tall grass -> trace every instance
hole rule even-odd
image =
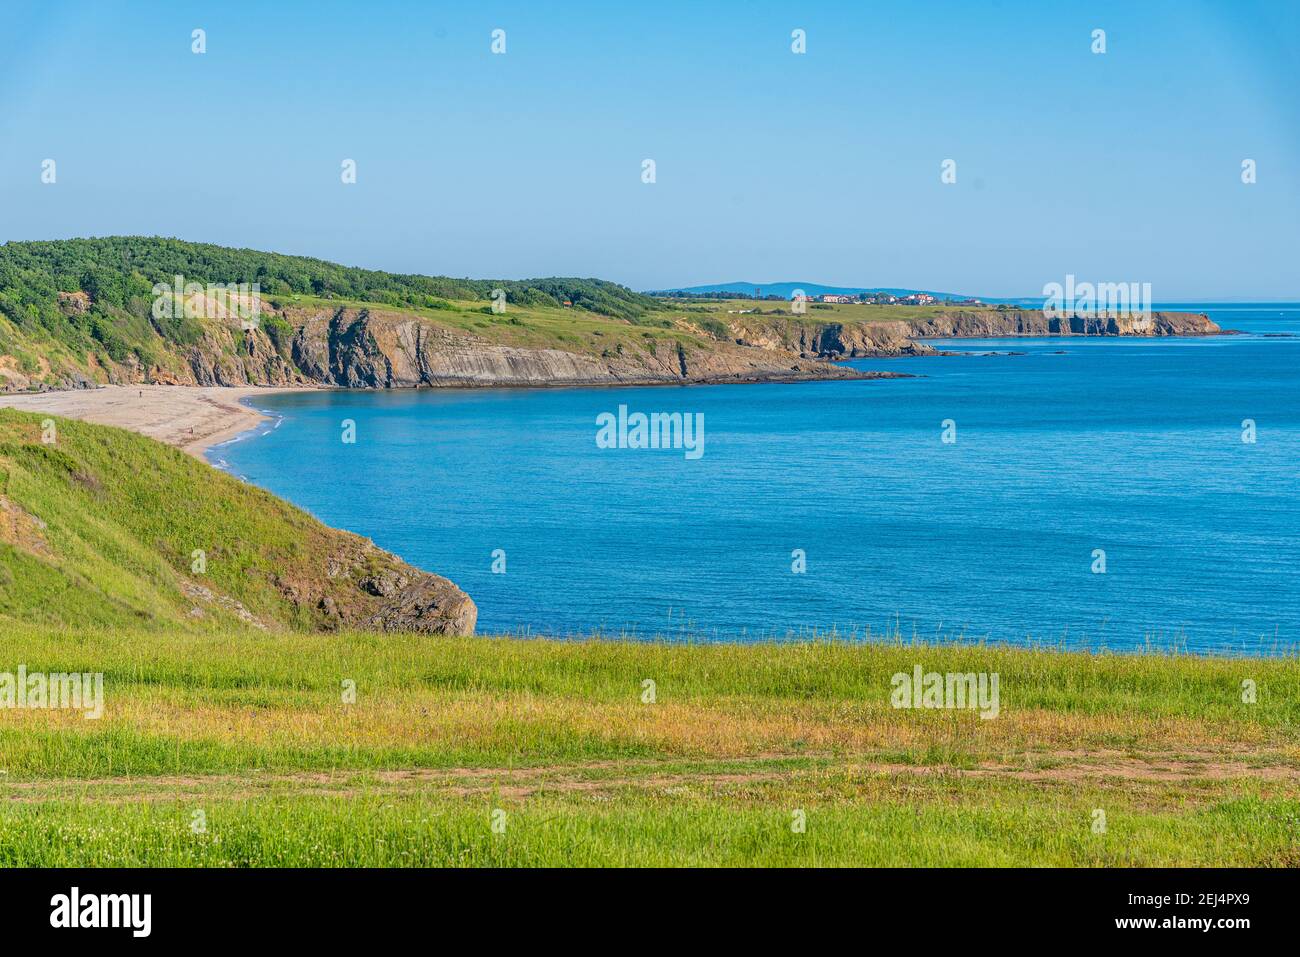
[[[0,629],[0,670],[103,671],[106,714],[97,722],[65,710],[0,710],[0,863],[217,865],[802,864],[1293,864],[1300,811],[1300,662],[825,642],[737,646],[342,634],[176,633],[7,626]],[[971,711],[894,709],[889,678],[916,665],[936,671],[991,671],[1000,674],[1001,711],[990,721]],[[1105,834],[1090,829],[1096,808],[1108,815]],[[1243,702],[1241,681],[1256,682],[1257,702]],[[505,812],[505,834],[492,832],[492,811]],[[643,703],[644,680],[655,681],[655,703]],[[795,810],[805,813],[805,833],[790,830]],[[196,809],[206,816],[206,832],[190,829]],[[344,701],[344,681],[355,683],[355,702]]]

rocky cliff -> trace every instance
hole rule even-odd
[[[1202,336],[1222,334],[1220,327],[1204,315],[1190,313],[1154,312],[1146,316],[1116,317],[1070,317],[1050,318],[1036,310],[954,310],[935,317],[906,321],[820,323],[774,317],[739,317],[728,324],[738,343],[762,349],[787,350],[804,357],[837,359],[857,357],[892,357],[936,354],[936,350],[923,340],[934,338],[981,338],[1067,336]]]
[[[169,376],[160,370],[135,369],[131,381],[157,381],[203,385],[260,385],[321,384],[352,388],[395,388],[424,386],[555,385],[597,385],[766,381],[862,377],[861,373],[835,366],[815,356],[778,348],[755,349],[742,344],[701,340],[685,334],[676,338],[639,339],[632,335],[601,351],[506,345],[408,313],[342,307],[329,310],[288,309],[278,313],[294,331],[290,339],[277,345],[262,328],[249,333],[223,328],[210,331],[189,352],[187,374]]]
[[[831,360],[857,358],[935,355],[926,338],[1101,335],[1132,336],[1212,335],[1222,331],[1204,315],[1156,312],[1145,317],[1049,319],[1037,310],[954,310],[919,320],[819,322],[807,315],[729,315],[706,326],[683,315],[662,326],[645,327],[603,316],[598,323],[561,330],[477,315],[454,323],[398,309],[290,304],[269,308],[257,328],[246,332],[234,321],[204,321],[191,341],[167,354],[167,360],[148,364],[132,352],[111,363],[87,352],[83,364],[65,364],[59,371],[43,360],[29,373],[10,356],[0,354],[0,391],[93,387],[100,382],[238,386],[326,385],[350,388],[383,388],[459,386],[613,385],[747,382],[886,377],[893,373],[863,372],[835,365]],[[67,309],[82,309],[83,302],[68,300]]]
[[[337,533],[335,550],[329,555],[325,580],[309,578],[294,581],[277,574],[280,592],[298,607],[314,611],[317,627],[332,629],[345,627],[390,632],[414,632],[461,635],[474,634],[478,610],[472,599],[449,579],[413,567],[394,555],[376,547],[370,540],[342,532]]]
[[[932,337],[1046,335],[1201,335],[1220,331],[1204,316],[1165,312],[1134,319],[1048,319],[1041,312],[1006,308],[840,306],[816,302],[807,314],[793,315],[789,304],[648,297],[618,284],[591,278],[475,280],[359,269],[312,258],[156,237],[113,236],[0,244],[0,392],[87,388],[102,384],[262,385],[318,384],[355,388],[492,385],[592,385],[774,381],[880,376],[832,364],[845,357],[927,355],[936,352],[925,340]]]

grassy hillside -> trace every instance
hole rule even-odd
[[[454,315],[493,316],[489,300],[494,289],[504,289],[512,315],[497,317],[502,325],[519,325],[530,315],[564,313],[602,317],[608,322],[661,324],[658,301],[598,279],[475,280],[401,274],[347,267],[316,259],[153,237],[107,237],[43,242],[12,242],[0,246],[0,379],[54,388],[80,381],[140,380],[182,372],[192,348],[237,350],[239,338],[222,333],[223,322],[204,318],[156,318],[152,313],[154,283],[172,283],[178,274],[188,283],[257,283],[269,311],[304,299],[340,305],[362,303],[380,308]],[[264,320],[264,329],[281,353],[293,328],[273,311]]]
[[[0,865],[624,865],[628,864],[815,865],[1293,865],[1300,864],[1300,662],[1069,654],[1047,651],[829,643],[712,646],[413,637],[399,641],[367,634],[263,636],[244,629],[192,634],[24,626],[0,628],[0,668],[103,671],[106,712],[97,722],[67,711],[0,711]],[[970,711],[893,709],[890,677],[918,664],[929,670],[999,673],[1001,713],[989,721]],[[1257,702],[1242,702],[1244,679],[1257,682]],[[644,702],[645,680],[655,681],[655,702]],[[355,683],[355,702],[344,700],[345,681]],[[791,829],[800,810],[806,830]]]
[[[367,584],[392,573],[419,581],[421,574],[354,535],[330,529],[288,503],[218,471],[173,448],[124,430],[0,409],[0,620],[83,627],[128,627],[177,633],[203,631],[254,621],[265,628],[327,629],[380,612],[385,598],[366,590]],[[196,551],[202,552],[202,568],[196,571]]]
[[[812,326],[830,323],[868,323],[924,320],[953,313],[962,307],[941,304],[919,305],[806,302],[804,313],[795,313],[790,302],[737,298],[713,300],[668,297],[662,300],[666,308],[674,314],[715,317],[724,320],[728,317],[763,316],[779,317],[789,322]],[[982,307],[990,311],[1000,311],[994,306]]]

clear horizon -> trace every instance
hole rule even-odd
[[[409,2],[376,3],[363,14],[343,4],[145,3],[114,11],[89,2],[13,3],[0,45],[0,209],[0,241],[138,233],[274,251],[395,272],[490,278],[591,275],[643,290],[743,281],[754,275],[794,276],[828,285],[925,289],[994,298],[1026,298],[1069,273],[1094,282],[1151,282],[1156,301],[1270,302],[1300,300],[1294,251],[1300,244],[1300,85],[1295,82],[1300,5],[1285,2],[1038,5],[1012,0],[986,11],[955,3],[898,4],[869,12],[847,3],[608,9],[588,3],[548,12],[509,2],[481,11],[440,11]],[[356,161],[356,183],[341,182],[343,161]],[[805,30],[806,53],[791,51],[793,30]],[[956,182],[941,183],[942,163],[955,160]],[[491,52],[495,29],[505,30],[505,54]],[[41,182],[45,160],[56,161],[56,182]],[[643,160],[655,160],[655,183],[643,183]],[[205,53],[193,53],[193,30],[204,29]],[[1093,53],[1095,29],[1105,29],[1106,52]],[[1255,183],[1241,181],[1244,161],[1255,161]]]

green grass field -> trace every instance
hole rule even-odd
[[[921,321],[957,312],[994,310],[993,306],[927,305],[837,303],[806,303],[804,313],[794,313],[791,302],[783,301],[737,298],[720,300],[704,299],[665,299],[670,311],[674,309],[717,315],[721,319],[731,314],[742,319],[746,314],[758,317],[779,317],[786,321],[808,325],[817,325],[830,322],[851,324],[857,323]]]
[[[0,865],[1014,865],[1298,865],[1300,856],[1300,661],[1225,660],[837,642],[719,646],[406,636],[93,631],[7,626],[0,637],[0,669],[103,671],[106,713],[98,722],[66,710],[0,710]],[[1001,713],[988,721],[972,711],[893,709],[890,676],[919,664],[928,670],[999,673]],[[1241,701],[1246,678],[1256,683],[1256,703]],[[643,701],[645,680],[655,682],[655,702]],[[344,701],[345,682],[354,682],[355,701]]]
[[[653,342],[656,347],[673,348],[679,343],[701,347],[709,345],[711,337],[673,327],[673,320],[688,315],[686,311],[652,313],[635,323],[574,308],[507,304],[506,312],[495,314],[481,301],[449,300],[443,309],[427,309],[405,306],[398,308],[389,305],[361,300],[325,299],[303,295],[283,302],[289,314],[299,321],[314,311],[339,309],[368,310],[377,316],[416,316],[430,324],[480,337],[490,343],[528,349],[551,349],[597,355],[620,348],[646,347]]]

